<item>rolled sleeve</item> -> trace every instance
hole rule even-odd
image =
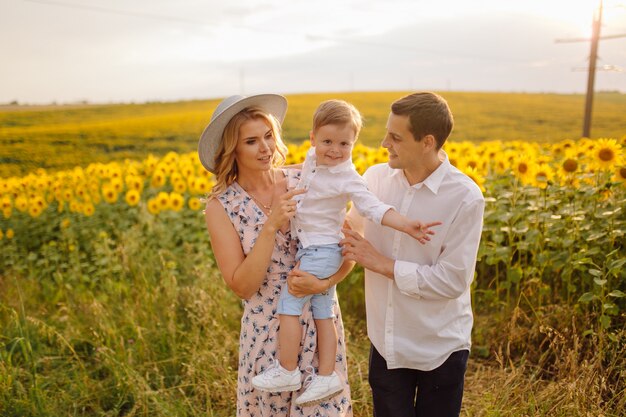
[[[421,298],[419,294],[419,289],[417,273],[417,264],[410,262],[396,260],[394,264],[394,281],[402,294],[416,298]]]
[[[408,296],[432,300],[451,299],[457,298],[467,291],[473,278],[479,242],[482,230],[482,219],[484,207],[484,200],[477,200],[465,206],[460,215],[453,223],[448,233],[449,238],[446,246],[437,260],[432,266],[397,260],[394,266],[394,280],[402,293]]]

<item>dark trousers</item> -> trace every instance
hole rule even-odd
[[[397,369],[388,369],[386,361],[372,345],[370,350],[369,381],[372,390],[374,407],[374,417],[459,417],[463,394],[464,378],[469,352],[464,350],[453,352],[442,365],[431,371],[424,371],[403,368]]]

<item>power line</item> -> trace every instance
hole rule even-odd
[[[149,19],[165,21],[179,22],[198,25],[207,26],[207,23],[202,21],[185,18],[175,17],[150,13],[130,11],[126,10],[113,9],[99,6],[95,6],[71,3],[49,0],[21,0],[25,2],[43,4],[53,6],[57,6],[75,9],[92,11],[125,16],[145,18]]]

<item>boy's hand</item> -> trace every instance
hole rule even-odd
[[[405,232],[422,244],[424,244],[428,241],[430,241],[430,235],[434,235],[436,233],[429,228],[436,226],[443,224],[442,222],[436,221],[438,222],[424,223],[417,220],[407,222],[405,229]]]

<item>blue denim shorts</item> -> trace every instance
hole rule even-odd
[[[342,248],[337,244],[310,246],[303,249],[299,249],[295,259],[300,262],[299,269],[306,272],[310,273],[320,279],[326,279],[333,275],[339,268],[343,261],[341,252]],[[304,305],[310,298],[314,319],[320,319],[335,318],[333,308],[335,297],[335,285],[325,292],[320,294],[309,295],[301,298],[296,297],[289,293],[287,285],[284,285],[280,296],[277,313],[287,315],[295,315],[300,316]]]

